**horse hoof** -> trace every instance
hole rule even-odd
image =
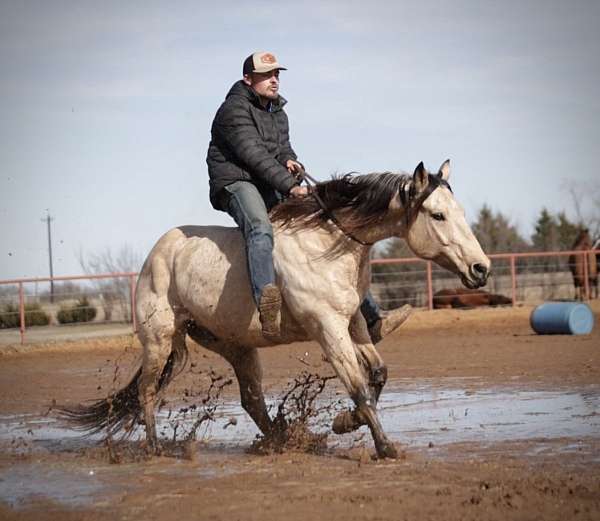
[[[157,441],[149,441],[146,445],[146,453],[150,456],[161,456],[163,451],[162,445]]]
[[[340,413],[336,416],[332,424],[332,429],[334,433],[339,435],[351,432],[356,430],[360,427],[366,423],[361,421],[357,416],[357,412],[348,410]]]
[[[387,442],[380,445],[376,447],[377,449],[377,455],[379,459],[387,459],[385,458],[394,459],[398,459],[398,453],[396,449],[392,443]]]

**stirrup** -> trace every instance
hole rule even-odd
[[[406,304],[400,308],[390,312],[373,324],[369,329],[369,334],[374,345],[381,341],[385,337],[394,331],[408,319],[412,311],[412,307],[410,304]]]
[[[267,284],[262,291],[258,307],[259,317],[261,323],[263,336],[270,341],[277,341],[280,337],[280,312],[282,301],[279,289],[275,284]]]

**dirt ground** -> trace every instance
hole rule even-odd
[[[280,454],[256,455],[247,452],[252,436],[233,445],[199,441],[187,448],[186,457],[166,456],[110,464],[105,448],[68,441],[49,443],[36,434],[33,419],[45,418],[51,403],[72,404],[106,396],[115,383],[124,382],[135,370],[141,353],[133,338],[124,336],[107,339],[89,339],[68,343],[0,347],[0,427],[11,418],[26,418],[32,424],[30,437],[0,435],[0,519],[31,520],[102,520],[106,519],[185,520],[298,520],[303,519],[354,520],[444,519],[449,520],[600,519],[600,429],[584,435],[488,438],[452,442],[397,444],[403,456],[397,460],[376,460],[370,435],[351,445],[331,444],[321,455],[291,451]],[[397,389],[411,381],[445,386],[449,381],[467,394],[507,388],[517,393],[550,391],[600,396],[600,324],[587,336],[536,336],[529,327],[530,307],[496,309],[417,311],[401,329],[377,346],[389,369],[388,389]],[[276,395],[302,371],[332,374],[315,343],[303,343],[261,351],[266,395]],[[230,376],[231,369],[214,354],[190,343],[192,367],[206,367]],[[193,385],[194,371],[185,371],[169,386],[168,399],[179,401]],[[237,387],[226,387],[224,399],[237,399]],[[591,303],[598,323],[600,302]],[[600,409],[588,415],[600,417]]]

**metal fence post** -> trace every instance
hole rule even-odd
[[[427,261],[427,282],[428,304],[428,309],[431,310],[433,309],[433,299],[432,276],[432,265],[431,261]]]
[[[583,257],[583,262],[584,290],[585,300],[589,300],[590,296],[589,279],[588,275],[589,271],[588,264],[588,258],[589,256],[587,251],[582,253]]]
[[[137,331],[137,322],[135,309],[136,305],[136,294],[135,279],[135,275],[129,275],[130,297],[130,304],[131,308],[132,326],[134,335]]]
[[[19,313],[20,327],[21,345],[25,344],[24,343],[25,331],[25,317],[24,300],[24,296],[23,283],[19,281]]]
[[[511,254],[510,261],[511,276],[512,296],[512,306],[514,307],[516,303],[516,273],[515,256]]]

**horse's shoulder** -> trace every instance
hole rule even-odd
[[[217,236],[228,235],[237,231],[238,227],[229,227],[213,225],[182,225],[170,230],[167,234],[179,235],[188,239],[199,238],[209,238]]]

